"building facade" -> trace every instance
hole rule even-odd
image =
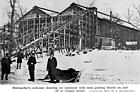
[[[51,10],[35,6],[28,12],[15,23],[16,29],[15,29],[18,33],[18,37],[15,41],[18,47],[19,48],[23,49],[27,49],[31,48],[37,51],[38,48],[41,51],[42,48],[46,48],[46,52],[50,47],[62,49],[74,48],[80,50],[88,48],[92,48],[99,43],[100,39],[104,39],[105,36],[110,42],[110,38],[111,39],[115,41],[115,45],[119,48],[123,48],[124,47],[128,48],[139,49],[140,47],[140,40],[139,35],[140,37],[140,32],[134,28],[129,27],[125,26],[120,23],[114,22],[110,20],[98,17],[99,12],[98,12],[96,7],[87,7],[72,3],[70,6],[61,12],[58,12]],[[128,42],[131,43],[131,42],[135,42],[135,44],[127,44]]]

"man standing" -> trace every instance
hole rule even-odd
[[[25,55],[26,60],[28,60],[28,56],[29,54],[26,50]]]
[[[27,63],[29,71],[30,79],[27,80],[29,81],[34,81],[35,80],[34,73],[36,61],[35,54],[34,53],[30,53],[30,55],[29,59]]]
[[[20,49],[17,55],[17,69],[21,69],[22,58],[24,58],[24,56],[22,52],[21,53],[21,49]]]
[[[1,81],[2,79],[3,81],[4,74],[6,74],[5,79],[8,80],[8,74],[10,74],[10,66],[12,62],[7,52],[6,55],[1,61],[2,71]]]
[[[103,49],[102,48],[102,39],[100,37],[98,49],[99,50]]]
[[[49,78],[50,76],[51,82],[56,82],[54,83],[59,82],[59,79],[58,81],[56,77],[56,73],[57,61],[55,57],[54,58],[54,53],[52,52],[51,51],[50,56],[48,59],[47,68]]]

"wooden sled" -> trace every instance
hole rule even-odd
[[[76,83],[76,82],[79,82],[80,79],[80,77],[83,70],[82,71],[76,71],[72,69],[68,69],[68,70],[61,70],[59,69],[57,71],[59,74],[56,74],[56,77],[59,80],[59,83]],[[42,82],[56,83],[51,81],[50,80],[49,75],[46,75],[44,79],[42,79]],[[41,79],[40,80],[41,80]],[[57,82],[56,82],[57,83]]]

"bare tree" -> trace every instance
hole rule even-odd
[[[24,6],[19,2],[21,1],[17,0],[16,10],[15,13],[15,17],[17,15],[18,18],[22,17],[27,11],[26,12],[26,8],[24,8]]]
[[[128,7],[127,12],[127,14],[123,16],[125,17],[127,22],[132,22],[132,19],[134,16],[133,10],[132,12]]]
[[[9,28],[10,32],[10,38],[13,38],[14,26],[13,27],[14,23],[14,20],[15,12],[16,0],[9,0],[10,7],[11,9],[11,13],[9,17],[10,17],[10,30]],[[11,56],[12,50],[12,48],[11,50],[12,46],[10,43],[13,39],[9,39],[8,45],[8,49]]]
[[[26,12],[26,8],[24,8],[24,7],[20,1],[21,0],[9,0],[10,7],[11,11],[10,9],[7,13],[8,17],[9,18],[11,23],[13,23],[18,19],[23,16]]]
[[[112,21],[115,23],[120,24],[123,22],[119,19],[121,19],[120,15],[117,13],[113,13],[111,17],[112,17]]]
[[[135,25],[140,28],[140,5],[136,6],[137,5],[133,4],[134,9],[136,10],[137,14],[134,20]]]
[[[15,12],[16,0],[9,0],[11,9],[11,17],[10,15],[11,23],[11,32],[13,31],[12,28],[13,30],[12,26],[13,28],[14,18]]]
[[[138,6],[137,7],[134,3],[133,6],[135,10],[136,10],[139,16],[140,16],[140,5]]]
[[[11,43],[15,41],[13,41],[14,39],[13,40],[14,34],[13,36],[14,32],[14,27],[15,29],[14,25],[15,21],[24,15],[26,11],[20,3],[19,0],[7,0],[9,1],[10,11],[8,11],[8,16],[10,20],[10,28],[9,26],[10,36],[8,48],[10,55],[12,51],[11,47],[12,49],[14,44]]]
[[[94,7],[96,2],[96,0],[91,0],[89,3],[89,7]]]
[[[122,24],[121,18],[118,13],[112,13],[112,11],[110,11],[110,34],[109,34],[114,41],[115,43],[115,49],[120,48],[121,50],[123,46],[122,45],[121,37],[122,35],[121,36],[122,33],[119,29],[117,24]]]

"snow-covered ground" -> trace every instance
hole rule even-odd
[[[112,51],[106,50],[99,51],[95,50],[91,52],[88,52],[88,54],[82,54],[74,56],[65,56],[56,52],[55,53],[55,57],[57,58],[58,66],[56,66],[60,69],[61,69],[65,70],[69,68],[73,68],[80,71],[83,70],[82,74],[80,78],[80,82],[77,83],[84,84],[139,84],[140,82],[140,51],[121,51],[123,50],[117,51]],[[0,84],[46,84],[46,82],[39,81],[37,80],[34,82],[29,82],[28,80],[29,76],[28,71],[27,60],[23,60],[22,67],[22,69],[20,69],[16,70],[16,63],[13,63],[11,66],[12,70],[11,68],[12,73],[9,76],[9,80],[0,80]],[[46,54],[44,52],[43,58],[37,58],[37,62],[35,72],[35,77],[36,79],[40,79],[44,78],[47,73],[46,68],[48,56],[44,55]]]

